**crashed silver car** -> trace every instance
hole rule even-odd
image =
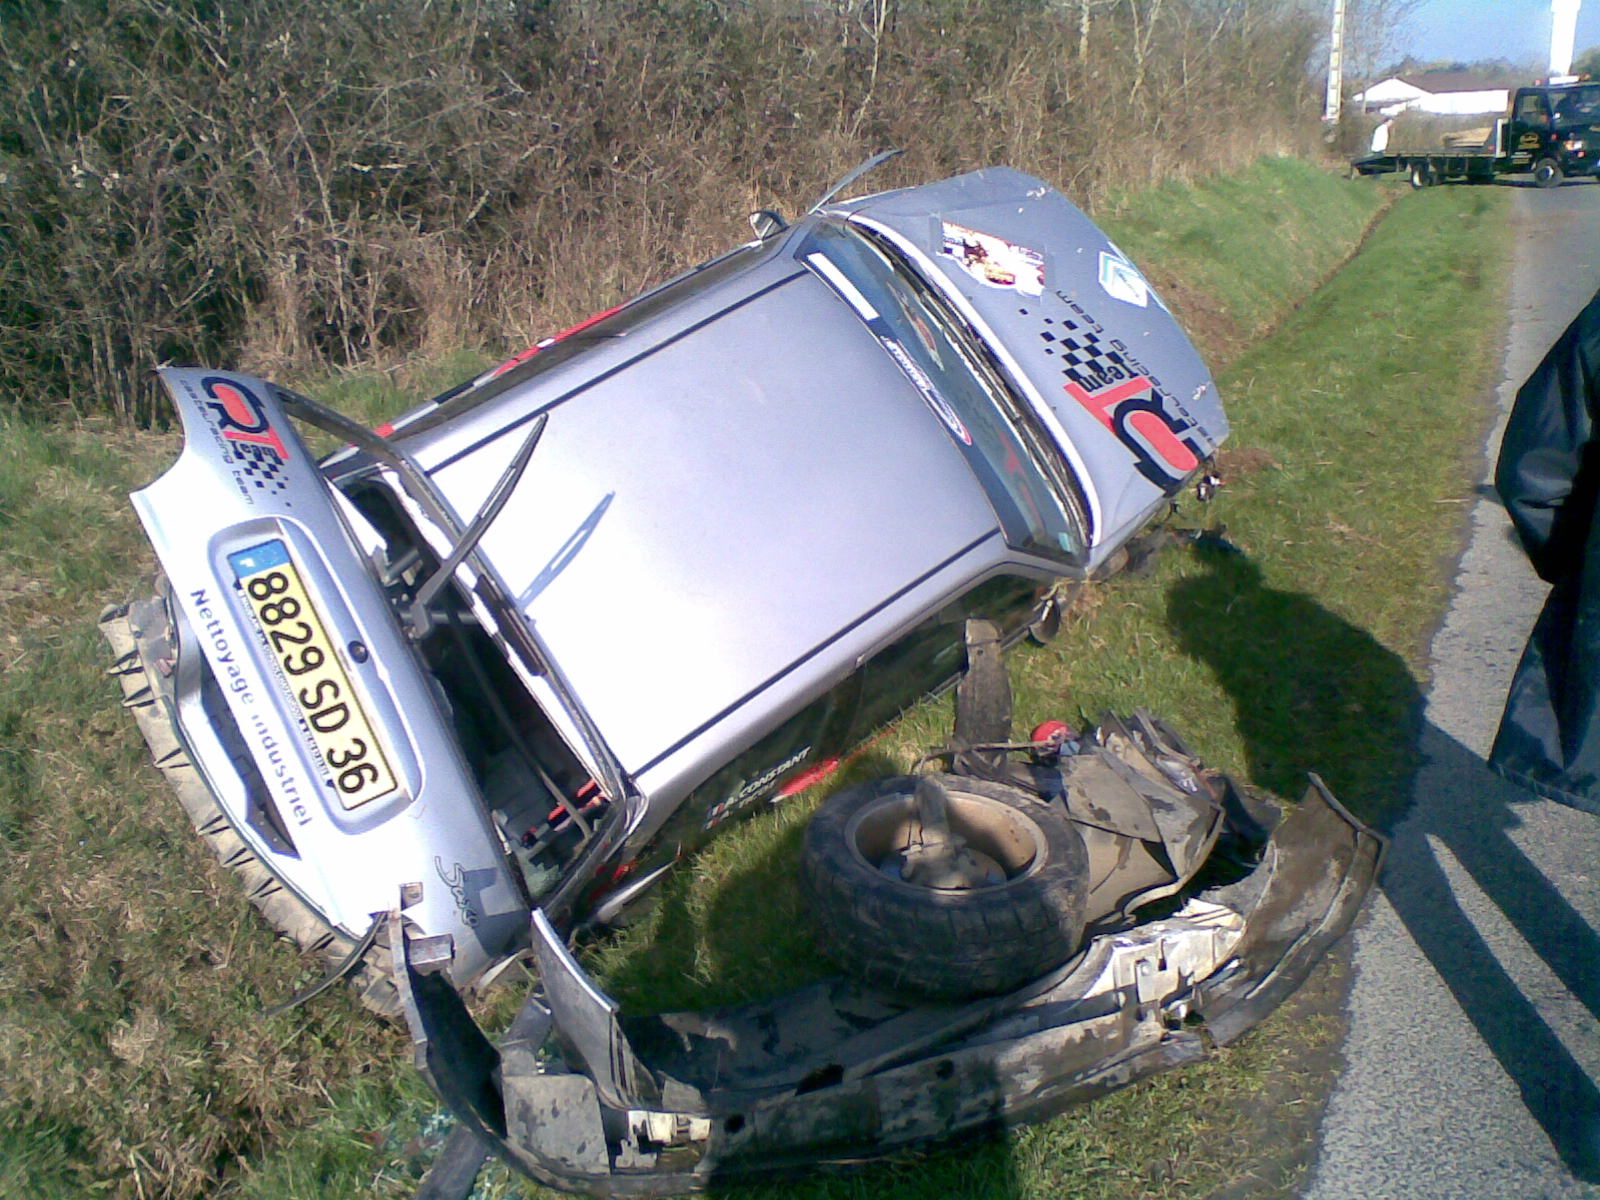
[[[1228,426],[1207,369],[1143,275],[1079,210],[1045,183],[1006,168],[819,206],[795,223],[757,213],[755,241],[531,349],[375,432],[265,380],[203,368],[162,371],[187,436],[178,464],[133,499],[164,572],[157,595],[105,615],[128,703],[189,814],[275,925],[355,975],[368,1004],[406,1015],[430,1078],[472,1129],[537,1178],[598,1194],[655,1194],[1041,1113],[1197,1052],[1196,1014],[1245,1027],[1274,1003],[1355,914],[1380,845],[1318,788],[1276,834],[1157,722],[1013,741],[992,658],[1001,646],[1050,625],[1060,582],[1100,572],[1190,484],[1202,484]],[[837,796],[815,821],[803,873],[830,945],[875,947],[862,978],[740,1015],[685,1015],[630,1029],[565,948],[574,931],[609,924],[677,862],[734,818],[812,787],[872,730],[966,671],[950,769]],[[532,959],[542,985],[499,1050],[471,1024],[459,996]],[[893,1089],[959,1092],[959,1103],[896,1118]],[[1227,885],[1203,877],[1223,845],[1250,865]],[[294,421],[349,443],[317,462]],[[1133,913],[1158,899],[1170,910],[1153,925]]]

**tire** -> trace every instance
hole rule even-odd
[[[919,777],[893,776],[845,790],[823,804],[806,829],[801,860],[801,889],[814,915],[823,951],[848,972],[878,986],[940,999],[957,999],[1012,990],[1065,962],[1079,947],[1085,923],[1090,865],[1082,838],[1068,820],[1014,788],[981,780],[945,775],[931,777],[944,786],[951,828],[1007,870],[1003,884],[946,890],[905,882],[878,869],[916,811],[913,798]]]
[[[1535,184],[1542,188],[1549,188],[1558,186],[1564,178],[1561,166],[1554,158],[1547,157],[1539,160],[1533,167],[1533,176]]]
[[[1432,164],[1424,160],[1412,164],[1410,171],[1410,184],[1413,189],[1420,189],[1434,186],[1438,181],[1438,176]]]
[[[124,693],[124,706],[130,709],[160,771],[177,796],[199,837],[216,859],[239,879],[248,900],[275,930],[331,967],[340,963],[359,943],[327,922],[271,873],[239,835],[190,761],[159,699],[163,681],[145,667],[127,607],[116,607],[103,612],[98,625],[115,658],[110,672],[118,678]],[[389,951],[381,930],[377,939],[345,977],[364,1007],[384,1017],[399,1018],[401,1010]],[[165,595],[164,579],[157,587]]]

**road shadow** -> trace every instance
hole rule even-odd
[[[1404,661],[1366,632],[1302,594],[1270,587],[1254,562],[1243,554],[1196,549],[1204,570],[1179,580],[1168,593],[1168,618],[1185,652],[1210,666],[1234,703],[1252,781],[1281,795],[1298,795],[1306,770],[1317,770],[1352,811],[1393,836],[1392,847],[1379,885],[1411,936],[1509,1077],[1569,1171],[1582,1180],[1600,1183],[1600,1090],[1561,1042],[1521,984],[1506,972],[1450,885],[1442,855],[1447,852],[1587,1011],[1600,1020],[1600,938],[1510,836],[1523,825],[1519,809],[1537,798],[1498,779],[1477,755],[1423,718],[1424,698]]]
[[[1558,184],[1542,186],[1532,179],[1512,178],[1498,175],[1493,182],[1498,186],[1538,190],[1552,190],[1556,188],[1583,186],[1590,183],[1596,182],[1596,177],[1565,177]]]
[[[1386,897],[1520,1092],[1525,1105],[1545,1131],[1565,1165],[1581,1180],[1600,1183],[1600,1089],[1563,1045],[1523,988],[1508,974],[1464,910],[1447,877],[1440,851],[1448,851],[1591,1017],[1600,1021],[1600,938],[1511,836],[1524,825],[1519,809],[1538,803],[1537,797],[1498,778],[1480,757],[1431,723],[1422,731],[1416,807],[1396,834],[1382,884]]]

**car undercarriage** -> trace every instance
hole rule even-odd
[[[1125,836],[1119,866],[1098,874],[1111,901],[1090,907],[1090,934],[1064,963],[996,994],[936,998],[862,979],[862,970],[753,1003],[711,1011],[627,1015],[586,973],[566,941],[538,911],[531,921],[538,984],[497,1044],[477,1027],[459,994],[431,965],[428,939],[413,935],[399,909],[389,917],[401,1003],[420,1068],[463,1127],[436,1170],[441,1180],[492,1151],[529,1177],[563,1190],[604,1197],[676,1195],[759,1177],[853,1164],[915,1146],[1035,1122],[1161,1071],[1196,1061],[1251,1029],[1293,992],[1354,920],[1382,864],[1386,840],[1350,815],[1316,776],[1293,808],[1251,792],[1200,764],[1167,726],[1147,713],[1103,721],[1075,747],[1017,766],[980,739],[1009,725],[1008,694],[993,682],[999,663],[976,659],[964,683],[991,702],[961,706],[950,758],[978,773],[879,780],[864,791],[913,795],[919,780],[941,778],[950,793],[1010,790],[1046,812],[1050,775],[1074,780],[1063,791],[1089,828],[1141,830],[1176,780],[1195,783],[1194,804],[1168,807],[1168,834],[1153,841]],[[1157,867],[1127,896],[1115,885],[1137,845]],[[1040,741],[997,744],[1038,751]]]

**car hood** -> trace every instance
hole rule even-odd
[[[921,187],[854,200],[832,210],[887,237],[984,332],[1014,380],[1032,399],[1085,484],[1092,515],[1091,565],[1115,548],[1188,479],[1228,435],[1227,422],[1211,375],[1176,321],[1136,267],[1077,207],[1043,181],[1008,168],[989,168]]]
[[[610,351],[618,356],[610,370],[538,374],[498,396],[476,442],[412,443],[412,451],[464,522],[478,510],[541,411],[550,417],[530,465],[483,539],[482,549],[625,769],[639,774],[727,711],[842,637],[850,637],[873,614],[999,531],[995,515],[960,454],[919,393],[851,311],[814,277],[789,263],[776,283],[668,336],[643,335]],[[847,674],[858,650],[840,654]]]

